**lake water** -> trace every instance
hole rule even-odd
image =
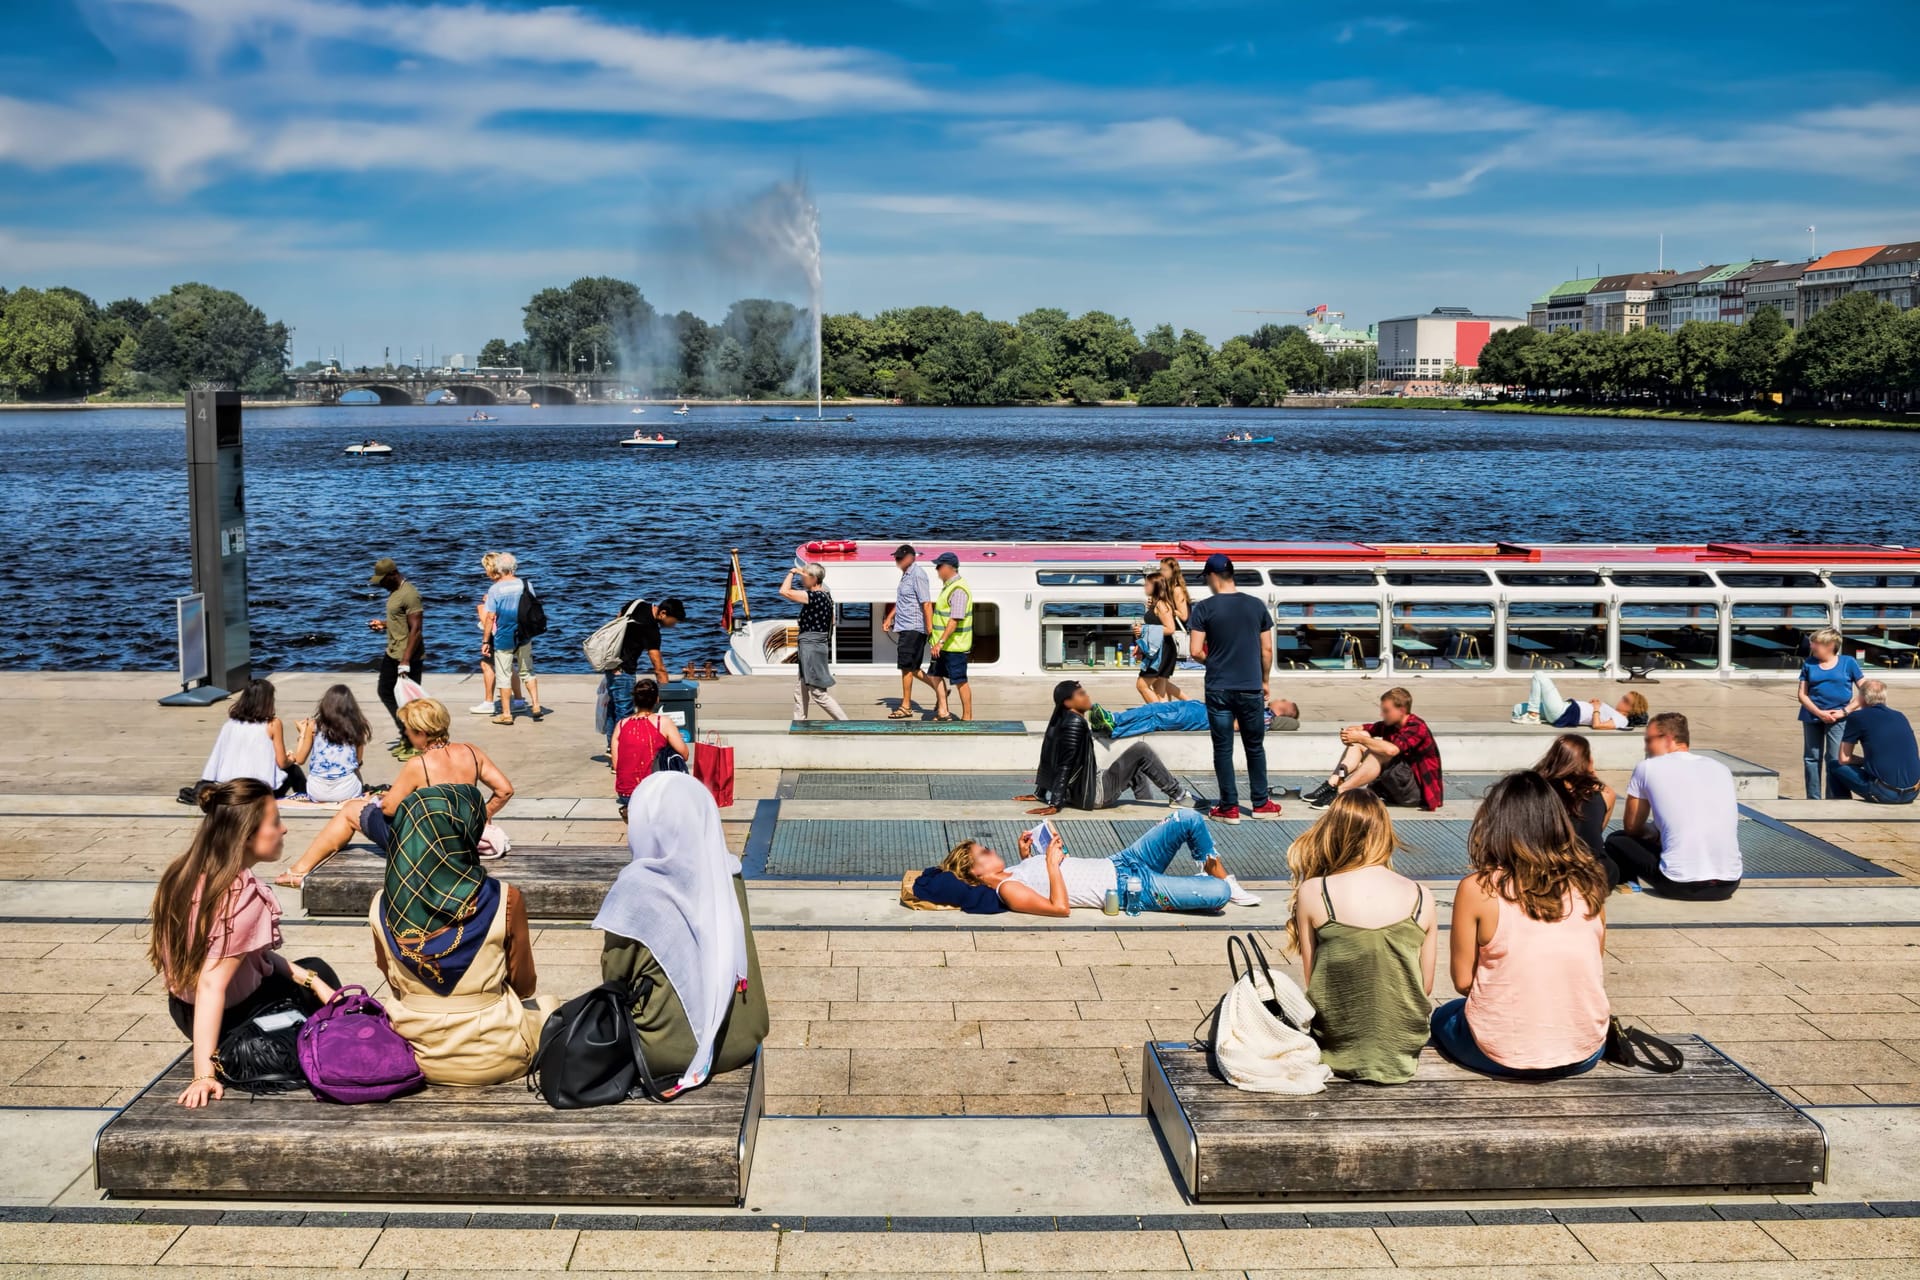
[[[250,411],[245,432],[255,670],[365,669],[377,660],[381,642],[365,629],[383,594],[366,584],[373,559],[392,554],[427,599],[429,667],[470,665],[483,550],[512,550],[547,602],[552,628],[540,658],[552,670],[584,670],[577,642],[633,595],[682,596],[694,617],[670,637],[669,660],[718,659],[727,548],[739,546],[753,604],[765,613],[793,612],[774,592],[795,545],[810,538],[949,539],[1777,540],[1919,543],[1920,434],[1477,414],[1323,411],[861,408],[856,423],[761,423],[756,407],[702,407],[679,419],[660,406],[636,417],[616,407],[496,408],[497,422],[466,423],[464,409],[371,407]],[[0,634],[0,668],[165,669],[175,665],[172,598],[189,590],[186,470],[182,411],[0,412],[8,465],[0,476],[1,574],[16,620]],[[620,450],[614,443],[640,422],[682,440],[675,451]],[[346,458],[342,447],[372,435],[397,446],[392,460]],[[1219,438],[1238,428],[1278,437],[1273,446],[1226,446]]]

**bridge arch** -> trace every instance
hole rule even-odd
[[[530,384],[521,388],[521,394],[534,403],[571,405],[578,402],[574,391],[566,387],[553,384]]]
[[[336,399],[336,403],[351,403],[344,400],[344,396],[359,392],[369,392],[376,396],[379,404],[384,406],[397,405],[411,405],[416,403],[414,397],[406,390],[396,386],[384,384],[363,384],[343,389]]]

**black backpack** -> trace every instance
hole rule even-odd
[[[689,773],[687,760],[670,745],[664,744],[656,750],[652,772],[657,773],[668,772]]]
[[[535,592],[532,581],[525,581],[523,597],[519,606],[517,629],[517,643],[528,643],[542,636],[548,630],[548,619],[542,602]]]
[[[617,1104],[637,1095],[661,1102],[662,1083],[651,1076],[631,1013],[631,1005],[645,1001],[653,986],[652,978],[643,978],[637,991],[623,983],[607,982],[562,1004],[545,1022],[528,1077],[528,1091],[537,1092],[555,1109],[577,1109]]]

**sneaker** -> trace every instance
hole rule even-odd
[[[484,702],[472,705],[468,710],[470,714],[491,716],[498,713],[498,708],[495,702]]]
[[[407,762],[423,753],[408,743],[390,748],[390,753],[396,761]]]
[[[1184,788],[1176,788],[1174,792],[1168,797],[1167,806],[1172,809],[1179,809],[1192,806],[1194,802],[1194,796]]]
[[[1114,718],[1110,712],[1101,705],[1095,703],[1087,715],[1088,722],[1094,731],[1103,735],[1111,736],[1114,726]]]
[[[1540,714],[1525,704],[1517,704],[1512,719],[1512,723],[1537,725],[1542,723]]]
[[[1260,896],[1245,889],[1241,886],[1236,877],[1230,875],[1225,878],[1230,891],[1229,901],[1234,905],[1244,907],[1260,906],[1263,900]]]
[[[1207,817],[1212,820],[1218,821],[1231,825],[1236,825],[1242,820],[1238,805],[1217,805],[1208,812]]]
[[[1303,799],[1310,808],[1318,810],[1327,808],[1339,793],[1337,788],[1323,782],[1312,791],[1304,795]]]
[[[1250,810],[1250,816],[1256,819],[1267,820],[1279,819],[1282,815],[1282,807],[1271,799]]]

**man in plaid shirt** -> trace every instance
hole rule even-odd
[[[1444,784],[1440,754],[1426,722],[1412,713],[1412,694],[1402,687],[1391,688],[1381,697],[1381,720],[1369,726],[1351,725],[1340,732],[1344,747],[1340,763],[1325,782],[1304,797],[1310,808],[1325,809],[1340,792],[1369,787],[1386,805],[1436,810],[1444,804]]]

